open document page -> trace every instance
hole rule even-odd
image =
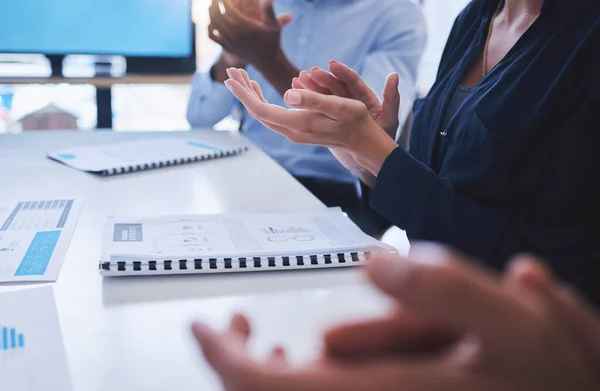
[[[320,211],[289,213],[245,213],[210,215],[159,217],[147,219],[115,218],[110,220],[106,230],[106,242],[102,261],[129,260],[168,259],[215,257],[305,255],[363,250],[364,251],[391,250],[386,246],[365,234],[339,209],[325,209]]]
[[[47,200],[35,200],[8,202],[0,202],[0,282],[24,282],[28,281],[49,282],[57,280],[59,273],[82,207],[82,202],[71,199],[49,199]]]
[[[53,294],[52,287],[39,288],[0,292],[0,390],[13,391],[32,391],[43,390],[70,391],[72,387],[67,360]]]

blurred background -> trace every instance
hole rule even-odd
[[[92,41],[85,33],[74,36],[66,26],[76,12],[82,11],[60,4],[75,4],[76,0],[0,0],[0,101],[0,133],[15,133],[48,129],[90,129],[111,127],[118,131],[164,131],[188,129],[186,110],[193,68],[206,70],[220,50],[206,35],[209,0],[103,0],[97,9],[91,6],[94,2],[84,1],[89,18],[78,21],[86,26],[86,33],[95,36]],[[440,56],[454,19],[469,0],[426,0],[421,2],[428,27],[428,44],[421,65],[418,86],[420,92],[425,94],[434,81]],[[126,63],[124,57],[112,56],[69,55],[65,58],[41,55],[39,48],[48,48],[56,34],[47,34],[46,26],[64,25],[64,41],[70,43],[68,47],[52,47],[52,54],[89,53],[87,46],[93,41],[95,53],[104,54],[102,45],[111,33],[127,34],[129,43],[120,49],[132,59]],[[52,78],[52,64],[55,68],[62,60],[63,77]],[[111,20],[111,26],[123,25],[123,29],[103,30],[102,20]],[[191,1],[191,16],[196,26],[195,32],[180,18],[188,18]],[[228,128],[237,126],[231,119],[225,119],[217,127]],[[118,8],[120,17],[101,14],[112,8]],[[145,76],[130,78],[124,76],[126,65],[128,74],[134,71]],[[157,20],[161,23],[149,25],[147,20]],[[157,56],[151,59],[145,58],[148,54]],[[160,51],[168,46],[169,52]],[[191,53],[188,46],[196,48]],[[137,48],[146,52],[136,53]]]

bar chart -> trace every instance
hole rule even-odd
[[[3,351],[15,349],[25,349],[25,339],[24,334],[20,333],[14,328],[0,326],[0,331],[1,335],[0,340],[0,351]]]

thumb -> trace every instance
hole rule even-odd
[[[321,113],[332,119],[337,120],[345,119],[351,116],[358,114],[357,110],[362,106],[365,111],[365,115],[367,115],[366,108],[361,102],[351,99],[328,95],[321,94],[310,90],[299,90],[293,89],[287,91],[284,96],[284,100],[289,106],[300,109],[304,109]]]
[[[569,335],[583,355],[591,369],[600,368],[600,319],[594,312],[591,306],[587,306],[583,298],[576,292],[569,288],[562,286],[560,282],[553,279],[549,270],[540,260],[530,256],[522,255],[514,259],[508,271],[507,282],[512,289],[519,289],[523,291],[528,291],[543,299],[547,310],[557,326]],[[596,373],[597,377],[600,381],[600,375]]]
[[[285,27],[288,24],[293,20],[293,15],[289,13],[285,13],[277,18],[277,21],[280,27],[281,28]]]
[[[380,117],[380,124],[389,132],[393,132],[393,134],[388,134],[394,139],[396,139],[396,135],[399,124],[399,110],[400,104],[399,81],[399,77],[398,73],[391,73],[386,80],[383,92],[382,110]]]
[[[512,333],[518,330],[523,334],[528,330],[526,326],[531,316],[527,307],[519,303],[503,290],[496,278],[466,261],[464,258],[439,246],[431,244],[417,244],[412,247],[408,259],[391,254],[376,254],[367,264],[367,273],[372,282],[382,291],[398,301],[405,309],[422,318],[445,325],[454,330],[471,332],[477,335],[483,344],[491,348],[491,352],[504,352],[514,342]]]

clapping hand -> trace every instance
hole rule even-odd
[[[358,73],[344,64],[336,61],[329,61],[329,72],[318,67],[311,68],[310,73],[305,71],[300,72],[299,76],[292,81],[292,89],[305,89],[323,94],[336,96],[358,100],[364,104],[372,117],[386,132],[392,139],[396,139],[399,123],[400,94],[398,89],[399,85],[399,75],[395,73],[390,74],[386,80],[383,92],[383,99],[381,103],[377,96],[368,86]],[[359,176],[368,186],[373,186],[376,178],[367,174],[351,155],[335,148],[329,149],[345,167]]]
[[[313,91],[292,89],[285,93],[283,100],[294,109],[286,109],[269,103],[265,100],[259,85],[250,79],[244,69],[227,69],[230,79],[224,83],[244,105],[251,115],[267,127],[283,135],[294,143],[318,145],[335,149],[350,155],[356,163],[376,176],[388,155],[398,146],[385,130],[369,112],[369,107],[359,100],[318,93]],[[388,81],[387,90],[397,89],[392,87],[396,82],[392,76]]]
[[[457,255],[431,245],[416,246],[408,259],[387,255],[378,255],[371,260],[366,269],[370,279],[378,288],[398,302],[398,309],[384,318],[340,326],[329,331],[325,338],[326,350],[321,357],[302,367],[290,367],[281,348],[276,348],[265,364],[251,359],[244,348],[251,330],[245,318],[236,315],[228,332],[219,334],[200,324],[194,325],[193,330],[208,361],[222,378],[227,391],[362,391],[367,390],[456,391],[562,391],[567,390],[590,391],[598,389],[600,381],[595,370],[600,364],[600,321],[589,311],[578,297],[555,282],[538,262],[527,258],[516,260],[502,280],[469,264]]]
[[[250,64],[257,66],[281,53],[280,40],[281,30],[293,19],[289,13],[276,18],[273,8],[272,0],[268,0],[262,3],[258,0],[213,0],[209,9],[210,21],[208,28],[209,38],[223,47],[224,51],[224,57],[227,61],[229,66],[243,66]]]

